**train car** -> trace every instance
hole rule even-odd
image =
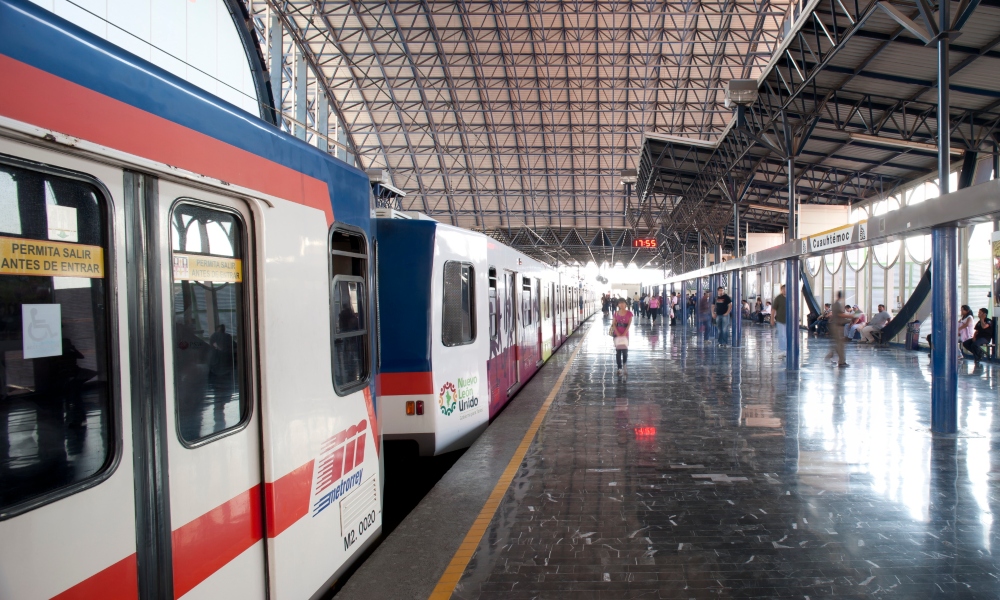
[[[301,599],[323,593],[381,530],[380,448],[375,401],[370,187],[365,174],[25,0],[0,1],[0,159],[0,599],[254,598]]]
[[[516,393],[576,328],[592,303],[577,304],[583,298],[591,296],[579,281],[477,232],[446,225],[414,213],[394,213],[375,220],[378,249],[378,295],[380,307],[380,341],[379,393],[383,439],[416,441],[420,455],[435,455],[469,446]]]

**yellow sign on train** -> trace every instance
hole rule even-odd
[[[222,283],[242,283],[242,260],[233,258],[179,253],[173,253],[173,276],[175,281],[200,281]]]
[[[0,275],[54,276],[59,277],[104,278],[104,261],[103,248],[98,246],[19,238],[0,237]]]

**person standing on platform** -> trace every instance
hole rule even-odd
[[[771,325],[775,327],[776,335],[778,339],[778,358],[785,357],[787,341],[786,336],[786,304],[785,285],[781,285],[779,295],[775,297],[772,306],[770,321]]]
[[[657,317],[659,312],[660,304],[660,299],[658,295],[652,295],[649,300],[649,306],[648,311],[654,325],[655,325]]]
[[[633,317],[633,313],[628,310],[626,303],[623,299],[618,305],[618,310],[614,314],[614,323],[612,326],[612,330],[616,352],[617,375],[627,377],[627,367],[629,340],[629,332]]]
[[[676,324],[675,320],[679,302],[679,296],[675,291],[670,298],[671,307],[670,318],[670,325],[673,326]]]
[[[732,308],[732,300],[730,296],[725,293],[725,288],[720,286],[717,291],[717,296],[712,311],[716,326],[718,330],[717,341],[720,347],[728,345],[730,332],[730,315]]]
[[[709,324],[711,320],[711,303],[709,293],[709,291],[705,290],[701,299],[699,299],[697,312],[699,333],[706,340],[708,339],[709,331]]]
[[[829,351],[824,360],[830,360],[836,352],[838,359],[838,367],[847,367],[845,352],[845,337],[843,329],[843,325],[847,324],[854,316],[850,313],[846,312],[843,301],[843,291],[838,291],[831,310],[830,323],[829,330],[834,341],[834,348]]]

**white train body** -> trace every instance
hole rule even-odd
[[[365,174],[334,159],[24,1],[0,0],[0,76],[19,92],[0,94],[0,295],[5,299],[0,334],[0,599],[252,598],[305,599],[324,592],[381,530],[380,438],[376,411],[369,183]]]
[[[422,455],[434,455],[469,446],[513,396],[594,309],[593,294],[580,281],[481,234],[425,219],[388,218],[375,220],[379,247],[380,356],[379,395],[382,405],[382,427],[385,440],[414,440]]]

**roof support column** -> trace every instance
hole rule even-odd
[[[957,429],[957,372],[958,368],[957,323],[958,314],[957,295],[957,278],[958,236],[956,226],[933,228],[932,235],[931,279],[932,303],[932,384],[931,388],[932,404],[931,427],[935,433],[955,433]],[[949,37],[946,33],[950,27],[950,2],[940,2],[939,14],[941,34],[938,41],[938,164],[940,193],[944,195],[950,192],[950,148]]]
[[[731,338],[731,346],[738,349],[741,345],[742,325],[742,303],[741,274],[739,270],[732,271],[730,284],[731,292],[731,298],[733,303],[731,314],[732,329]],[[733,258],[739,258],[739,234],[740,230],[738,202],[734,202],[733,207],[734,211],[734,231]]]
[[[686,334],[688,323],[688,304],[687,300],[688,294],[688,281],[682,281],[680,284],[680,298],[679,302],[680,308],[681,332]]]
[[[329,108],[326,96],[321,90],[317,90],[316,101],[317,105],[316,112],[316,128],[318,132],[317,141],[317,147],[324,152],[328,152],[329,120]]]
[[[688,308],[687,299],[688,281],[682,281],[680,285],[681,332],[684,333],[687,331],[688,319]],[[680,268],[677,270],[682,273],[686,271],[686,244],[682,244],[681,251]]]
[[[786,260],[786,329],[786,370],[791,371],[799,370],[800,335],[799,331],[801,294],[800,287],[799,258],[794,258]],[[794,241],[797,237],[797,200],[795,194],[794,157],[790,151],[787,160],[789,209],[788,226],[786,233],[786,241]]]
[[[283,40],[283,27],[277,14],[272,11],[269,28],[270,48],[269,52],[270,64],[270,82],[276,116],[279,127],[281,123],[282,95]]]
[[[307,114],[307,67],[304,55],[300,49],[296,47],[295,52],[295,91],[294,96],[295,118],[296,122],[294,128],[295,136],[302,140],[306,140]]]

